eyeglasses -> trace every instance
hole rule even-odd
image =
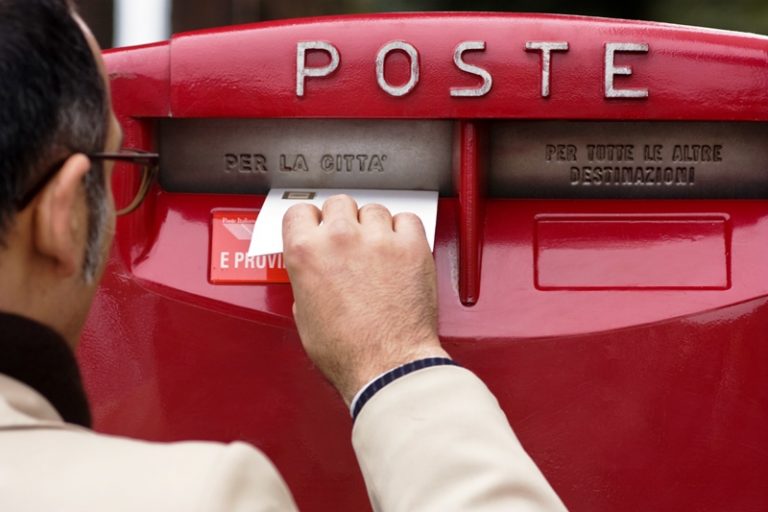
[[[115,203],[116,215],[124,215],[136,209],[142,202],[157,172],[159,154],[133,149],[122,149],[117,152],[105,152],[85,154],[92,162],[101,161],[112,161],[116,162],[111,174],[111,187]],[[17,212],[26,208],[29,204],[58,172],[67,159],[62,159],[52,166],[37,183],[16,202]]]
[[[144,199],[149,188],[157,173],[159,154],[133,149],[124,149],[113,153],[106,152],[87,155],[92,161],[107,160],[116,162],[111,172],[111,188],[115,204],[116,215],[123,215],[131,212],[137,208]]]

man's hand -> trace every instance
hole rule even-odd
[[[382,205],[366,205],[359,210],[354,200],[347,196],[334,196],[326,201],[321,212],[313,205],[299,204],[289,209],[283,220],[284,255],[295,298],[294,315],[302,342],[309,356],[341,394],[347,404],[370,379],[402,364],[425,357],[447,357],[437,337],[436,277],[434,264],[420,219],[412,214],[399,214],[393,217]]]

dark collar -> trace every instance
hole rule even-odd
[[[91,418],[87,398],[84,392],[77,363],[71,349],[60,335],[46,326],[19,316],[0,312],[0,372],[33,388],[49,401],[65,421],[90,428]]]

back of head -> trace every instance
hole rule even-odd
[[[0,0],[0,245],[4,244],[8,227],[16,212],[16,201],[33,186],[53,163],[75,152],[95,152],[103,150],[106,138],[108,109],[105,86],[92,52],[81,28],[73,16],[74,12],[69,0]],[[86,190],[91,206],[103,196],[103,174],[90,172],[86,177]]]

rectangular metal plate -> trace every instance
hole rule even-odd
[[[743,122],[619,122],[542,121],[500,121],[492,124],[490,132],[489,195],[494,197],[529,198],[768,198],[768,124]]]
[[[160,121],[160,183],[166,190],[180,192],[226,193],[265,193],[272,188],[350,188],[436,190],[443,195],[453,194],[452,179],[452,153],[453,121],[346,120],[272,119],[169,119]]]

